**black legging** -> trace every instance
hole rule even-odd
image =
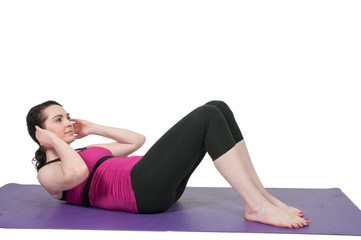
[[[131,173],[131,180],[137,203],[138,213],[154,213],[161,212],[166,210],[181,197],[186,187],[188,180],[207,152],[208,152],[213,161],[218,158],[232,148],[235,144],[243,139],[241,132],[229,107],[223,101],[211,101],[197,108],[188,114],[163,135],[149,150],[143,157],[134,167]]]

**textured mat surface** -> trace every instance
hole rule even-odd
[[[311,220],[309,226],[298,229],[291,229],[281,228],[244,220],[244,207],[243,203],[236,193],[230,188],[214,188],[188,187],[181,199],[166,212],[155,214],[137,214],[71,205],[54,199],[39,185],[8,184],[0,188],[0,228],[38,229],[75,229],[153,231],[231,232],[264,233],[311,234],[354,235],[361,236],[361,212],[340,189],[292,189],[270,188],[269,192],[287,204],[298,207],[305,213],[305,217]]]

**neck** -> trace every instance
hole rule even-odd
[[[47,149],[46,152],[46,157],[47,161],[53,160],[59,158],[59,154],[54,150],[56,149]]]

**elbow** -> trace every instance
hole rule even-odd
[[[145,136],[143,135],[139,135],[137,140],[134,142],[133,147],[134,147],[132,152],[136,151],[137,150],[143,146],[146,140]]]
[[[89,176],[89,171],[87,167],[88,166],[84,166],[77,168],[72,171],[71,177],[70,177],[72,181],[82,182],[83,181]]]
[[[89,175],[89,171],[87,166],[84,166],[80,169],[79,170],[78,175],[79,177],[84,179],[85,180]]]
[[[146,141],[146,137],[143,135],[141,135],[141,141],[140,139],[141,145],[141,146],[144,145],[145,141]]]
[[[144,135],[140,135],[139,138],[137,146],[137,148],[139,148],[143,146],[146,140],[146,137]]]

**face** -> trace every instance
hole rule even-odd
[[[44,123],[44,128],[52,132],[60,138],[69,144],[75,140],[73,122],[69,119],[71,119],[69,113],[66,112],[64,108],[58,105],[52,105],[44,109],[44,113],[48,116],[45,122]]]

